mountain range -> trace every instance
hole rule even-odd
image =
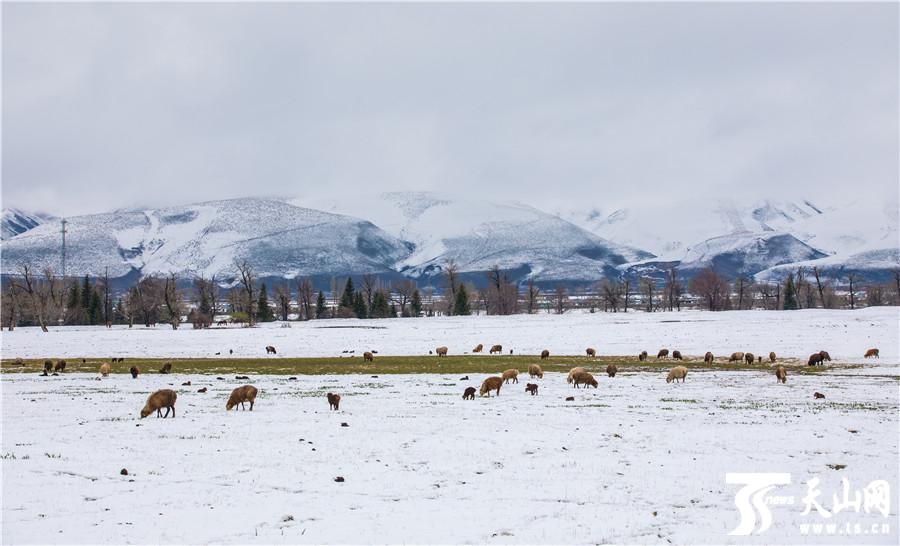
[[[310,275],[322,287],[333,277],[371,273],[388,279],[411,278],[429,284],[453,261],[464,279],[483,284],[486,271],[497,265],[515,280],[534,279],[538,284],[584,284],[606,277],[662,276],[673,266],[685,280],[707,266],[729,279],[741,275],[776,281],[798,266],[817,266],[827,275],[838,278],[853,270],[872,280],[887,279],[900,264],[896,205],[879,206],[855,201],[836,206],[820,206],[811,201],[718,202],[704,209],[668,203],[604,211],[596,207],[549,212],[519,202],[494,202],[427,192],[390,192],[317,202],[295,199],[249,198],[213,201],[170,207],[123,211],[67,217],[67,274],[99,276],[108,269],[111,278],[127,280],[150,274],[214,275],[226,282],[233,277],[235,261],[246,260],[261,278],[293,278]],[[14,209],[2,210],[2,274],[15,273],[23,263],[60,270],[60,222],[56,217]]]

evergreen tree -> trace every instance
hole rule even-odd
[[[198,309],[200,313],[207,316],[212,317],[212,308],[206,290],[199,290],[199,296]]]
[[[411,297],[410,307],[411,309],[411,315],[414,317],[419,317],[422,310],[422,306],[421,297],[419,292],[416,288],[413,293]]]
[[[81,291],[81,306],[84,316],[88,316],[89,311],[91,303],[91,297],[92,291],[90,282],[89,277],[85,274]]]
[[[391,306],[389,305],[387,297],[383,290],[379,290],[374,293],[371,314],[371,318],[386,318],[391,316]]]
[[[355,315],[359,318],[367,318],[368,313],[367,310],[365,300],[361,292],[356,292],[353,298],[353,304],[352,308]]]
[[[96,289],[92,289],[90,291],[89,302],[90,300],[88,311],[89,324],[94,325],[98,324],[103,318],[103,312],[102,308],[103,306],[102,297]]]
[[[355,299],[355,291],[354,286],[352,281],[352,277],[348,277],[345,287],[341,297],[340,303],[340,307],[354,309]]]
[[[789,274],[784,286],[783,307],[784,310],[794,310],[798,308],[797,293],[794,282],[793,274]]]
[[[319,291],[317,298],[316,305],[315,315],[317,319],[322,318],[327,309],[326,304],[326,300],[323,292]]]
[[[453,315],[470,315],[471,311],[469,301],[467,290],[464,285],[461,284],[456,292],[456,296],[453,308]]]
[[[66,308],[67,306],[67,319],[70,324],[79,324],[82,322],[81,318],[83,315],[81,311],[81,296],[80,285],[76,282],[70,287]]]
[[[267,295],[267,289],[265,283],[262,283],[259,293],[257,318],[261,322],[269,322],[274,320],[273,312],[269,306]]]

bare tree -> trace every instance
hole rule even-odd
[[[526,308],[528,314],[532,314],[537,311],[539,296],[540,298],[540,289],[536,286],[533,278],[529,278],[526,290]]]
[[[280,320],[284,321],[288,321],[291,308],[291,297],[290,288],[286,281],[274,286],[274,297]]]
[[[234,263],[239,277],[239,282],[247,315],[248,325],[252,326],[255,321],[254,305],[255,277],[253,270],[246,260]]]
[[[516,311],[518,300],[518,291],[516,285],[510,282],[506,273],[501,271],[498,265],[494,265],[489,271],[487,275],[488,279],[488,284],[487,288],[484,292],[485,307],[488,314],[503,315],[508,315],[512,314]]]
[[[737,297],[737,309],[741,310],[745,308],[745,303],[747,302],[749,293],[749,283],[746,277],[739,275],[734,282],[734,291]]]
[[[400,313],[402,317],[407,317],[411,316],[409,305],[412,299],[412,295],[416,290],[416,285],[414,281],[407,279],[396,281],[393,285],[393,291],[397,296],[400,306]]]
[[[629,279],[625,278],[622,283],[622,292],[624,299],[623,312],[627,313],[628,309],[629,301],[631,293],[630,288],[631,290],[631,284]]]
[[[36,277],[30,265],[24,263],[20,269],[20,278],[11,280],[17,290],[23,295],[28,305],[28,310],[43,332],[48,332],[47,320],[53,313],[56,293],[61,292],[57,286],[58,282],[54,279],[52,271],[48,267],[45,271],[43,278]]]
[[[7,282],[2,300],[2,304],[3,324],[6,324],[8,331],[13,331],[18,322],[21,313],[20,290],[13,282]]]
[[[558,283],[555,288],[554,297],[554,309],[556,314],[562,314],[569,308],[569,300],[567,291],[564,285]]]
[[[367,273],[361,277],[363,295],[366,302],[366,309],[371,309],[375,292],[378,288],[378,282],[375,276]]]
[[[313,318],[314,314],[313,308],[315,304],[314,301],[313,284],[310,278],[304,277],[298,281],[297,291],[298,311],[304,320],[310,320]]]
[[[137,312],[143,319],[145,326],[149,327],[157,322],[162,298],[162,289],[159,281],[155,276],[151,275],[140,280],[131,290],[131,300]]]
[[[446,265],[444,271],[445,280],[447,285],[445,306],[447,315],[453,315],[453,309],[459,284],[459,273],[458,268],[454,261],[450,260]]]
[[[176,275],[172,272],[165,280],[163,294],[163,298],[169,320],[173,330],[178,329],[181,322],[181,315],[183,311],[183,301],[181,293],[177,288]]]
[[[703,298],[708,310],[713,311],[724,310],[726,302],[726,297],[728,293],[728,285],[722,278],[711,269],[707,268],[700,271],[690,282],[690,288],[691,292]]]
[[[849,303],[851,309],[855,309],[856,300],[855,297],[855,290],[854,286],[859,278],[857,274],[852,272],[847,275],[849,287]]]
[[[683,288],[678,279],[677,268],[672,268],[667,272],[666,279],[665,291],[668,302],[668,308],[671,312],[676,309],[681,310],[681,300],[683,293]]]
[[[622,285],[605,278],[601,283],[600,289],[604,303],[604,306],[607,311],[610,310],[615,313],[618,312],[622,294]]]
[[[653,279],[649,277],[646,277],[642,279],[641,283],[647,295],[646,308],[646,312],[653,312],[653,297],[655,284]]]
[[[825,288],[821,276],[820,272],[817,266],[814,266],[812,269],[814,278],[815,278],[817,289],[822,307],[826,309],[830,307],[826,304],[825,293]]]

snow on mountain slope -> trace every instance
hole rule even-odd
[[[566,280],[589,280],[601,278],[604,272],[623,263],[653,257],[649,253],[602,239],[566,221],[527,205],[516,203],[499,203],[473,199],[457,198],[429,192],[393,192],[370,196],[357,196],[352,199],[315,205],[327,210],[344,211],[364,211],[365,216],[393,235],[416,244],[413,253],[397,265],[404,274],[416,277],[438,275],[449,260],[453,260],[464,274],[486,271],[496,265],[505,270],[515,270],[520,278],[526,274],[539,281]]]
[[[5,240],[25,232],[34,228],[43,223],[55,218],[50,215],[39,213],[32,213],[13,208],[6,208],[2,210],[2,219],[0,219],[0,240]]]
[[[74,217],[69,219],[67,241],[67,273],[73,275],[99,275],[107,265],[113,278],[137,271],[143,274],[176,272],[181,274],[226,275],[233,272],[235,259],[247,259],[259,276],[323,275],[390,271],[396,263],[409,255],[409,246],[364,220],[298,207],[276,200],[251,198],[216,201],[154,210],[130,211]],[[27,261],[38,267],[49,265],[58,270],[60,262],[59,233],[55,226],[40,226],[3,244],[4,273]]]

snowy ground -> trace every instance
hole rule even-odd
[[[28,374],[4,374],[2,398],[2,543],[600,543],[897,543],[898,382],[896,375],[866,375],[836,368],[823,375],[794,375],[782,386],[767,372],[693,371],[684,384],[666,384],[662,373],[645,372],[600,379],[600,389],[574,391],[560,374],[545,374],[538,397],[525,394],[524,383],[505,387],[499,397],[462,401],[462,389],[483,379],[433,375],[363,376],[256,376],[260,395],[254,412],[225,412],[227,393],[240,382],[205,376],[111,376],[100,381],[85,373],[43,378]],[[772,506],[773,526],[761,536],[728,536],[740,521],[734,500],[738,486],[725,484],[725,472],[788,472],[792,481],[771,494],[796,497],[793,506]],[[847,477],[852,491],[883,479],[891,486],[890,515],[845,510],[827,521],[815,513],[802,516],[807,479],[820,478],[821,504],[831,511],[833,493],[840,493],[841,477]],[[179,392],[176,419],[136,418],[149,391],[170,386]],[[803,536],[800,524],[860,524],[866,535]],[[343,394],[342,410],[330,413],[323,393],[331,391]],[[825,400],[813,400],[813,391],[825,392]]]
[[[21,328],[1,334],[3,358],[136,357],[203,357],[234,350],[234,357],[265,356],[265,345],[275,345],[279,357],[337,356],[344,350],[375,350],[387,355],[421,355],[440,345],[448,345],[451,355],[466,352],[479,343],[489,346],[498,343],[518,354],[537,354],[545,348],[557,355],[583,354],[585,347],[595,347],[600,355],[634,355],[643,350],[654,352],[663,346],[690,355],[702,355],[708,350],[723,356],[739,350],[765,355],[774,350],[779,356],[805,358],[812,352],[827,349],[833,358],[845,361],[863,361],[862,356],[869,347],[879,347],[883,364],[900,362],[900,307],[882,307],[853,311],[831,310],[776,311],[643,313],[584,313],[521,315],[502,317],[489,316],[367,320],[326,320],[291,323],[291,328],[281,328],[281,323],[269,323],[256,328],[229,327],[198,331],[187,325],[176,331],[163,324],[153,328],[58,327],[45,334],[36,328]]]

